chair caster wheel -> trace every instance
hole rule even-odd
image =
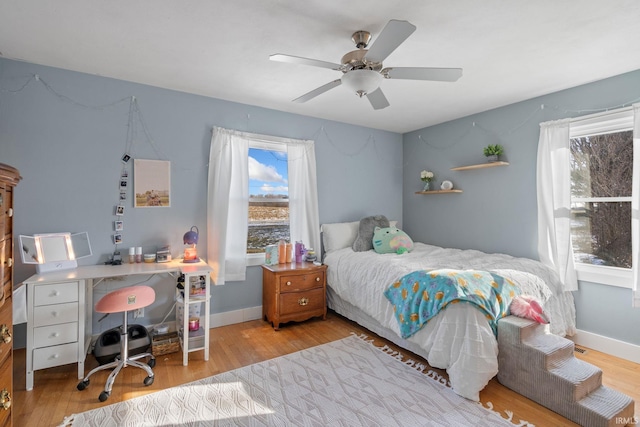
[[[81,391],[85,389],[89,386],[90,381],[91,380],[87,379],[82,381],[77,385],[77,389]]]
[[[149,385],[153,384],[154,380],[154,377],[150,376],[147,376],[143,381],[145,386],[149,386]]]
[[[156,363],[156,359],[154,358],[153,358],[148,361],[148,366],[153,369],[155,367]]]
[[[106,401],[109,397],[110,396],[110,392],[103,391],[99,396],[99,401],[102,402]]]

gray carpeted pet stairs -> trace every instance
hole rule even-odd
[[[622,426],[634,418],[634,401],[629,397],[617,391],[602,385],[602,371],[595,366],[574,357],[574,343],[568,339],[548,333],[548,326],[539,324],[532,320],[512,316],[508,316],[499,320],[498,326],[499,364],[498,379],[500,383],[522,395],[583,426]]]

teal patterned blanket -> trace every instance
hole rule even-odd
[[[509,306],[512,299],[520,293],[516,284],[512,281],[499,275],[485,271],[475,270],[463,270],[441,269],[428,271],[422,270],[409,273],[390,285],[384,294],[393,305],[396,318],[399,324],[402,337],[407,338],[419,331],[428,321],[449,304],[464,302],[473,304],[484,313],[494,332],[497,336],[497,321],[508,314]]]

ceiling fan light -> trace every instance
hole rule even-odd
[[[379,86],[383,78],[383,77],[379,72],[365,69],[361,69],[359,70],[352,70],[344,74],[341,79],[343,85],[354,92],[361,97],[376,90]]]

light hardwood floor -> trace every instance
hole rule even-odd
[[[281,326],[280,331],[274,331],[266,321],[258,320],[212,329],[209,361],[204,361],[202,351],[191,353],[188,366],[182,366],[182,352],[157,357],[154,383],[148,387],[141,384],[146,374],[137,368],[125,368],[116,379],[111,397],[104,403],[98,402],[98,396],[103,389],[108,372],[101,372],[92,377],[90,386],[84,391],[77,391],[77,368],[75,364],[35,372],[34,390],[27,392],[25,388],[25,349],[19,349],[14,352],[14,393],[13,406],[14,426],[56,426],[67,416],[188,382],[346,337],[352,333],[369,335],[379,347],[385,344],[397,349],[397,347],[356,324],[330,311],[326,320],[314,319],[300,323],[289,323]],[[481,393],[481,400],[485,405],[491,401],[494,409],[505,416],[505,410],[513,412],[513,422],[525,420],[538,426],[577,426],[566,419],[506,388],[493,379]],[[583,355],[576,353],[577,357],[600,367],[604,372],[604,383],[629,395],[636,401],[635,414],[640,415],[640,365],[595,351],[589,350]],[[87,356],[87,371],[97,365],[93,356]],[[401,351],[405,356],[425,362],[409,352]],[[437,370],[441,374],[447,376],[443,371]]]

